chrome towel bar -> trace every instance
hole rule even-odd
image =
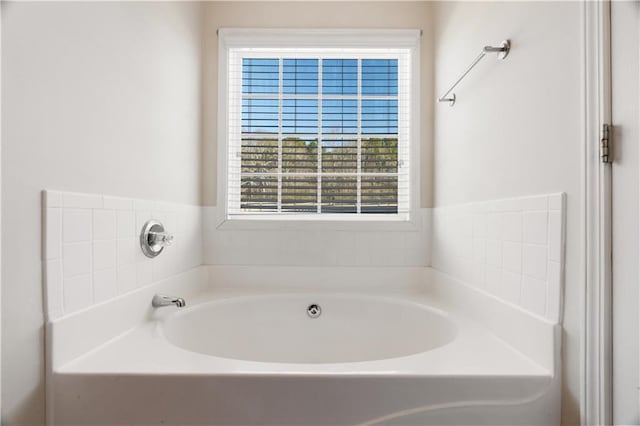
[[[492,46],[485,46],[480,53],[460,76],[443,95],[438,98],[438,102],[449,102],[450,107],[454,105],[456,101],[456,97],[455,93],[449,95],[464,78],[480,61],[487,53],[496,53],[500,59],[505,59],[509,53],[510,49],[510,40],[503,40],[500,45],[496,47]]]

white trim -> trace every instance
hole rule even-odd
[[[227,126],[223,123],[227,123],[229,118],[228,107],[228,45],[227,40],[223,33],[219,33],[218,42],[218,97],[217,130],[217,200],[216,205],[220,207],[223,211],[227,211],[227,199],[226,195],[227,181],[227,162],[220,159],[227,159],[228,149],[227,144],[222,141],[227,141]]]
[[[298,49],[306,47],[341,48],[350,48],[354,49],[367,47],[415,48],[420,38],[420,30],[402,29],[296,29],[220,28],[218,32],[219,40],[225,39],[224,45],[229,48],[233,47],[262,48],[276,48],[280,49],[287,48]]]
[[[348,221],[353,221],[353,214],[347,214],[337,213],[323,215],[288,213],[285,212],[281,214],[275,215],[266,212],[264,213],[256,213],[233,215],[229,215],[232,220],[249,220],[272,221],[287,221],[291,220],[321,222]],[[397,214],[385,214],[365,215],[359,216],[357,221],[372,222],[388,222],[407,221],[409,218],[407,213],[401,213]]]
[[[279,231],[292,230],[340,231],[365,232],[413,232],[423,230],[424,226],[422,218],[423,214],[421,210],[431,210],[429,209],[421,209],[408,220],[399,219],[394,215],[394,219],[382,217],[384,215],[373,215],[376,217],[359,216],[359,220],[345,220],[340,217],[327,217],[330,215],[319,216],[307,215],[299,220],[286,220],[287,218],[272,215],[264,218],[241,217],[230,220],[225,219],[224,214],[220,212],[215,221],[217,230],[275,230]]]
[[[612,409],[612,395],[611,262],[611,166],[602,163],[600,159],[599,140],[603,123],[611,123],[610,27],[610,1],[600,0],[595,2],[585,1],[584,6],[585,122],[585,146],[584,150],[585,172],[585,300],[582,363],[583,376],[581,402],[581,419],[583,424],[611,424],[613,420]]]
[[[283,69],[284,67],[283,58],[278,58],[278,76],[279,80],[278,87],[279,87],[278,94],[278,132],[277,177],[278,182],[277,185],[277,212],[281,214],[282,208],[282,180],[283,175],[282,171],[283,159],[282,161],[283,143],[283,131],[282,129],[284,104],[283,103],[283,83],[284,73]],[[318,145],[318,151],[320,151],[320,142]],[[244,100],[248,98],[242,95],[241,95]]]
[[[250,49],[258,54],[261,49],[296,49],[296,57],[306,48],[334,49],[343,56],[359,50],[360,57],[363,48],[378,50],[382,55],[385,48],[408,49],[411,60],[410,67],[412,76],[408,102],[411,110],[410,128],[401,131],[408,131],[409,147],[409,159],[404,161],[409,165],[410,190],[409,195],[409,220],[400,214],[394,221],[383,218],[366,220],[366,226],[372,228],[381,223],[399,230],[416,229],[419,223],[418,212],[420,205],[420,134],[420,50],[419,45],[421,30],[369,30],[335,29],[221,29],[218,32],[218,139],[218,176],[217,205],[225,212],[229,211],[228,200],[228,164],[229,154],[227,145],[229,112],[231,104],[228,79],[229,49],[234,48]],[[321,219],[313,222],[323,222],[323,229],[336,227],[343,228],[361,220],[364,215],[354,215],[347,218]],[[255,224],[250,224],[251,220],[241,220],[242,224],[231,227],[259,229],[272,228],[281,229],[284,221],[258,219]],[[235,218],[225,216],[219,218],[216,224],[219,228],[223,223],[235,220]],[[303,227],[312,221],[303,220]]]
[[[357,60],[357,81],[356,85],[357,95],[357,103],[356,107],[357,117],[357,176],[356,188],[357,187],[356,203],[357,213],[360,215],[361,211],[362,189],[361,191],[362,181],[362,133],[361,135],[362,127],[362,60]],[[398,104],[398,116],[399,118],[400,108]],[[321,156],[321,147],[320,145],[319,156]],[[321,207],[319,204],[319,211]]]
[[[1,291],[0,292],[0,354],[2,354],[2,338],[1,334],[2,326]],[[1,220],[1,214],[2,210],[1,205],[1,169],[0,172],[0,240],[1,238],[2,231]],[[2,287],[1,273],[2,267],[1,244],[0,246],[0,290]],[[0,45],[2,45],[1,37],[2,15],[2,7],[0,7]],[[2,412],[2,388],[0,385],[0,417]],[[2,367],[1,356],[0,359],[0,383],[2,383]],[[1,113],[0,116],[0,136],[2,133],[2,124]],[[0,55],[0,70],[2,69],[2,61]],[[1,138],[0,139],[0,154],[2,150]],[[47,406],[45,401],[45,410],[46,412]],[[0,159],[0,170],[1,168],[1,157]],[[0,82],[2,81],[0,72]],[[0,93],[1,91],[1,82],[0,85]],[[1,105],[0,108],[1,111]]]

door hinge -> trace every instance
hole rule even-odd
[[[608,164],[612,163],[610,135],[610,124],[603,124],[602,129],[602,134],[600,142],[600,151],[601,159],[602,163]]]

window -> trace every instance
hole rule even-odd
[[[416,40],[414,33],[411,45],[374,47],[362,45],[367,34],[359,34],[357,46],[348,46],[354,36],[344,35],[338,48],[334,38],[324,46],[321,34],[307,33],[298,47],[299,37],[283,37],[280,31],[279,47],[263,46],[265,39],[253,38],[254,46],[245,37],[240,45],[227,47],[226,85],[228,93],[226,141],[226,211],[229,218],[359,219],[364,217],[409,220],[412,198],[412,116],[410,95],[412,88],[412,62]]]

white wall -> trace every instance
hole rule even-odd
[[[44,331],[41,265],[41,212],[40,191],[44,188],[108,194],[195,204],[200,203],[200,5],[192,3],[3,3],[2,18],[2,206],[2,302],[3,424],[41,424],[44,420],[43,337]]]
[[[581,267],[582,239],[581,180],[582,112],[581,83],[581,4],[577,2],[532,3],[518,2],[461,2],[457,3],[439,3],[434,21],[436,26],[434,42],[435,50],[436,93],[440,94],[465,68],[485,44],[497,44],[504,38],[512,39],[512,50],[507,60],[501,61],[490,55],[475,68],[456,90],[458,101],[453,109],[444,103],[435,108],[434,164],[434,206],[438,207],[476,201],[559,192],[567,192],[567,232],[564,327],[563,420],[565,424],[578,424],[580,380],[580,318],[583,300],[583,280]]]
[[[204,241],[204,263],[211,265],[257,265],[290,266],[426,266],[430,264],[431,218],[431,209],[418,209],[412,223],[343,224],[327,223],[278,224],[273,226],[261,224],[246,226],[242,223],[225,223],[218,227],[224,217],[224,212],[214,207],[203,207],[203,215],[205,236]]]
[[[613,194],[613,229],[612,233],[613,253],[612,267],[613,271],[613,398],[614,424],[640,424],[638,391],[640,354],[639,349],[640,326],[638,285],[640,274],[638,263],[640,254],[639,215],[640,210],[639,183],[640,103],[640,2],[612,2],[612,95],[613,101],[612,110],[614,162],[612,166]]]

